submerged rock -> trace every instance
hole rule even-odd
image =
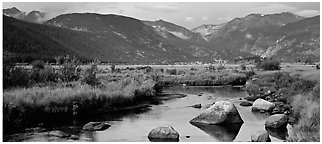
[[[87,124],[83,126],[83,130],[96,131],[102,131],[110,127],[111,125],[105,122],[91,122],[87,123]]]
[[[259,98],[260,99],[258,99],[253,103],[252,108],[253,111],[262,111],[260,110],[268,111],[272,111],[274,109],[275,105],[274,103],[264,100]]]
[[[166,142],[178,142],[179,140],[179,133],[171,126],[162,126],[158,127],[150,131],[150,133],[148,135],[148,139],[153,142],[159,142],[157,141],[161,142],[163,141]]]
[[[248,101],[243,101],[239,104],[242,106],[252,106],[254,104]]]
[[[240,116],[236,108],[232,102],[227,100],[222,100],[216,102],[204,112],[199,115],[191,120],[190,119],[190,123],[195,124],[224,124],[239,123],[243,123],[243,121]]]
[[[259,130],[261,131],[257,131],[251,135],[251,142],[270,142],[271,140],[267,131],[263,130]]]
[[[265,125],[266,126],[264,127],[277,129],[282,128],[286,128],[288,121],[288,117],[286,115],[282,114],[275,114],[271,116],[266,120]]]
[[[69,137],[70,135],[64,132],[57,130],[52,130],[54,131],[50,131],[48,134],[48,136],[61,137],[59,138]]]
[[[200,104],[194,104],[196,105],[192,105],[191,107],[196,108],[201,108],[203,106]]]

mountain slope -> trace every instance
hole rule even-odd
[[[3,14],[7,16],[15,18],[21,20],[34,23],[41,23],[45,22],[45,16],[46,14],[42,12],[38,11],[31,11],[30,13],[26,14],[26,13],[21,11],[15,7],[11,7],[13,8],[3,9]]]
[[[212,39],[214,39],[214,35],[215,36],[219,35],[217,34],[222,27],[225,26],[225,23],[217,25],[208,24],[208,25],[205,24],[200,26],[192,29],[191,31],[195,32],[196,33],[200,33],[203,38],[208,42]]]
[[[14,34],[10,35],[11,31],[22,30],[27,34],[20,36],[27,41],[32,38],[37,43],[44,43],[42,39],[50,41],[44,46],[49,48],[43,51],[53,52],[59,47],[71,54],[88,59],[99,59],[104,62],[122,62],[145,63],[164,63],[179,61],[188,61],[207,60],[209,56],[204,57],[210,53],[203,51],[200,47],[179,41],[182,40],[178,38],[172,39],[166,39],[158,34],[153,27],[144,24],[139,20],[127,17],[115,15],[103,15],[88,13],[83,14],[71,14],[61,15],[53,19],[48,21],[43,25],[28,23],[4,16],[4,28],[9,30],[4,35],[6,43],[3,48],[17,55],[17,51],[12,51],[8,43],[18,38],[20,34]],[[22,50],[28,44],[23,42],[17,42],[16,45],[22,45],[16,48]],[[27,49],[25,54],[27,55],[32,52]],[[13,26],[14,24],[14,28],[9,29],[7,27]],[[58,44],[55,47],[53,43]],[[40,51],[43,50],[39,46]]]
[[[275,44],[283,35],[279,29],[289,23],[291,23],[302,20],[305,18],[286,12],[282,13],[264,15],[260,14],[251,14],[246,16],[242,18],[236,18],[224,24],[220,25],[220,27],[204,37],[209,41],[211,47],[216,51],[224,58],[231,60],[239,56],[254,55],[264,56],[270,46]],[[203,31],[201,26],[200,28],[199,26],[198,31]]]
[[[4,56],[3,54],[4,61],[21,62],[30,62],[37,59],[41,59],[53,62],[55,56],[63,55],[68,54],[73,54],[68,49],[59,43],[53,40],[46,34],[38,30],[41,27],[47,27],[40,25],[34,24],[22,21],[9,17],[3,15],[3,46]]]
[[[163,20],[160,20],[156,21],[143,21],[144,24],[151,26],[159,31],[161,31],[165,32],[170,33],[175,36],[183,40],[185,40],[189,42],[193,42],[199,44],[204,44],[206,41],[202,38],[200,34],[192,32],[192,31],[188,29]]]
[[[271,57],[283,60],[284,61],[304,61],[308,59],[319,61],[320,53],[320,16],[314,16],[316,17],[307,18],[300,21],[288,24],[280,28],[280,32],[284,35],[274,44],[267,49],[263,56],[267,57]]]

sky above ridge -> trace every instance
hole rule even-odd
[[[48,2],[3,2],[3,9],[8,8],[15,7],[20,10],[28,13],[33,10],[41,11],[46,13],[45,19],[48,20],[61,14],[70,13],[81,13],[88,12],[104,14],[117,14],[131,17],[143,20],[150,20],[152,21],[162,19],[185,27],[191,29],[199,26],[203,24],[218,24],[227,22],[237,17],[243,17],[251,13],[270,14],[284,12],[289,12],[306,17],[312,17],[320,14],[320,2],[56,2],[52,3]]]

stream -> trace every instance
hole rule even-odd
[[[53,127],[52,129],[60,130],[70,134],[76,135],[80,139],[76,140],[72,140],[68,138],[49,137],[46,132],[38,133],[23,133],[12,135],[7,141],[86,141],[109,142],[147,142],[149,141],[147,136],[150,131],[157,127],[171,125],[180,135],[180,142],[229,142],[250,141],[251,134],[259,130],[265,130],[264,122],[271,115],[267,113],[252,112],[250,107],[243,107],[238,104],[242,101],[238,99],[247,96],[247,92],[239,88],[231,87],[207,87],[197,86],[195,87],[169,87],[164,90],[165,93],[176,93],[185,94],[185,97],[175,98],[169,100],[165,100],[158,104],[153,104],[144,109],[127,112],[121,112],[103,115],[93,118],[89,121],[106,121],[111,124],[111,127],[103,131],[85,132],[81,131],[82,126],[88,122],[89,120],[80,122],[80,121],[62,126]],[[202,112],[213,103],[217,99],[229,99],[233,101],[244,122],[243,124],[232,125],[229,127],[213,126],[201,127],[199,128],[189,123],[190,120]],[[272,142],[282,142],[287,135],[287,131],[281,132],[268,131]],[[202,109],[194,108],[190,106],[196,104],[202,104]],[[202,96],[198,96],[201,92]]]

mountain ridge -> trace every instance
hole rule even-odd
[[[274,58],[286,61],[296,61],[300,59],[311,57],[316,60],[320,57],[314,53],[320,50],[319,49],[319,16],[314,18],[305,18],[287,12],[267,15],[257,14],[250,14],[241,18],[236,18],[226,23],[217,25],[209,24],[205,24],[190,30],[182,26],[163,20],[149,21],[137,19],[130,17],[112,14],[82,13],[77,13],[63,14],[49,20],[41,24],[26,23],[19,21],[14,24],[13,19],[8,20],[7,16],[3,15],[4,19],[4,28],[11,27],[4,35],[5,40],[12,43],[16,39],[20,39],[29,40],[27,36],[48,48],[60,47],[66,51],[61,53],[73,54],[86,59],[97,59],[108,62],[160,63],[183,62],[192,62],[196,61],[211,62],[217,59],[233,60],[237,57],[245,57],[255,55]],[[4,48],[6,54],[14,54],[8,46],[7,42]],[[18,34],[22,33],[24,38],[10,34],[10,30]],[[46,42],[34,34],[41,35],[48,40]],[[32,10],[31,15],[41,13]],[[29,47],[20,42],[21,47]],[[20,10],[12,8],[13,13]],[[40,53],[45,52],[39,47]]]

